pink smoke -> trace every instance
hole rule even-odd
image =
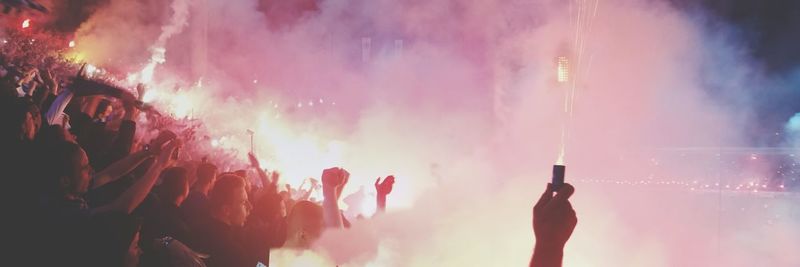
[[[324,166],[342,165],[353,174],[345,195],[383,175],[396,174],[399,183],[389,199],[389,214],[354,224],[353,229],[328,233],[319,243],[318,252],[345,266],[517,266],[527,264],[532,248],[531,205],[548,180],[548,171],[559,153],[564,93],[555,83],[555,60],[573,40],[577,4],[594,1],[540,1],[323,1],[277,27],[257,9],[257,1],[193,1],[188,27],[165,43],[167,61],[157,69],[152,85],[159,95],[153,101],[175,114],[201,119],[210,138],[206,146],[224,147],[243,160],[250,145],[245,129],[256,131],[258,152],[267,159],[267,167],[285,171],[285,181],[296,184],[307,176],[318,176]],[[618,0],[600,2],[586,41],[566,147],[567,180],[578,188],[573,201],[580,221],[566,252],[565,266],[795,266],[800,260],[790,249],[800,247],[796,236],[799,219],[785,215],[792,196],[780,195],[767,199],[760,195],[687,190],[681,187],[659,186],[656,182],[742,182],[714,175],[717,158],[711,153],[682,157],[663,148],[744,146],[749,108],[721,105],[703,88],[708,80],[748,80],[745,75],[756,71],[728,37],[700,26],[699,20],[655,1]],[[88,53],[87,60],[129,72],[139,71],[149,57],[148,49],[162,33],[160,25],[148,21],[169,21],[166,3],[114,1],[96,13],[77,34],[78,48]],[[743,71],[725,73],[711,67],[716,62],[737,62]],[[632,186],[590,181],[643,181]],[[668,157],[670,165],[655,164]]]

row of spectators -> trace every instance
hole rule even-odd
[[[344,168],[323,169],[319,180],[311,179],[309,189],[280,188],[280,174],[261,167],[255,155],[250,154],[250,168],[233,170],[212,158],[182,157],[181,151],[191,151],[191,137],[171,132],[167,126],[150,139],[136,132],[141,130],[140,120],[154,120],[161,115],[140,101],[145,89],[142,85],[132,92],[89,77],[55,52],[41,52],[47,45],[32,50],[3,48],[0,57],[0,144],[5,173],[9,211],[8,242],[14,250],[11,261],[26,266],[237,266],[278,265],[270,262],[270,250],[309,250],[325,229],[349,227],[349,221],[339,207],[342,192],[351,175]],[[561,252],[577,221],[568,199],[573,189],[567,184],[555,194],[549,187],[534,209],[533,227],[538,240],[531,266],[561,266]],[[385,210],[387,198],[392,190],[396,177],[388,176],[375,182],[378,215]],[[317,201],[310,197],[313,190],[321,190],[323,198]]]

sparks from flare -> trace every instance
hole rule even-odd
[[[573,40],[572,51],[569,57],[562,55],[557,58],[557,82],[567,89],[565,94],[564,109],[565,117],[562,123],[561,142],[558,158],[556,164],[560,165],[564,165],[566,149],[566,144],[569,137],[569,125],[572,120],[576,93],[579,77],[578,73],[582,76],[590,71],[593,57],[592,51],[586,51],[590,49],[587,44],[592,36],[594,20],[597,16],[600,3],[600,0],[589,1],[591,2],[582,1],[570,2],[569,15],[575,19],[572,22],[575,27],[575,34]],[[573,4],[577,5],[577,12],[573,15]],[[570,66],[570,56],[574,59],[574,65]],[[584,54],[589,54],[589,60],[584,60]]]
[[[25,19],[22,23],[22,25],[21,25],[23,29],[26,29],[30,27],[30,19]]]

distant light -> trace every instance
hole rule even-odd
[[[22,23],[22,25],[21,25],[23,29],[29,28],[30,26],[30,19],[25,19]]]
[[[76,47],[75,46],[76,44],[74,40],[71,40],[68,45],[70,48]]]
[[[253,80],[253,84],[259,83],[258,82],[258,80]]]
[[[557,81],[560,83],[564,83],[569,81],[569,61],[567,57],[563,56],[559,56],[557,59]]]
[[[91,75],[90,76],[95,74],[98,70],[98,68],[93,65],[89,64],[87,64],[85,69],[87,74]]]

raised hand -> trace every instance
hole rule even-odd
[[[385,178],[383,182],[380,182],[381,178],[377,178],[374,184],[377,192],[376,198],[377,206],[377,211],[380,213],[384,212],[386,208],[387,195],[391,193],[395,179],[394,175],[390,175]]]
[[[537,243],[545,242],[549,245],[564,246],[571,235],[577,223],[576,213],[568,200],[574,192],[574,186],[565,183],[556,193],[554,197],[551,188],[552,185],[548,184],[548,188],[542,195],[533,210],[533,227],[537,239]]]
[[[349,179],[350,174],[344,169],[336,167],[333,168],[325,169],[322,175],[323,193],[332,193],[337,201],[341,193],[343,188],[347,183]]]
[[[160,132],[158,136],[155,139],[151,140],[150,147],[151,151],[155,154],[159,154],[161,152],[164,145],[166,143],[177,138],[177,135],[171,131],[167,130],[163,130],[165,131]]]
[[[146,88],[144,84],[140,83],[136,85],[137,96],[137,100],[139,101],[143,101],[144,94],[146,93]]]
[[[52,73],[49,69],[44,70],[46,71],[40,71],[41,75],[40,75],[46,85],[50,88],[51,92],[49,93],[56,95],[58,94],[58,84],[54,78],[53,74]]]
[[[341,168],[335,167],[335,168],[324,169],[322,176],[323,194],[324,198],[323,203],[323,212],[325,220],[327,226],[335,228],[339,228],[343,227],[343,220],[339,208],[338,203],[342,190],[349,180],[349,172]]]
[[[390,194],[393,188],[393,185],[395,181],[395,176],[391,175],[385,178],[383,182],[380,182],[381,178],[377,178],[375,182],[375,186],[376,190],[379,195],[386,195]]]
[[[533,228],[536,239],[536,243],[533,257],[531,262],[531,266],[561,266],[563,255],[563,248],[570,237],[577,223],[576,213],[568,200],[574,192],[574,187],[565,182],[553,197],[552,184],[548,184],[547,188],[533,208]]]
[[[174,162],[174,158],[173,156],[176,150],[183,146],[182,140],[178,139],[174,139],[167,144],[162,148],[158,157],[158,163],[165,167],[172,165]]]
[[[134,102],[133,102],[128,101],[123,103],[123,104],[125,111],[125,120],[135,121],[138,117],[139,113],[139,106]]]
[[[337,188],[346,184],[349,178],[349,173],[345,170],[341,168],[335,167],[334,168],[324,169],[322,176],[322,180],[323,186],[332,187],[337,187]]]
[[[35,79],[39,74],[39,73],[38,69],[32,68],[24,73],[22,77],[19,81],[18,83],[20,84],[24,84],[35,80]]]

